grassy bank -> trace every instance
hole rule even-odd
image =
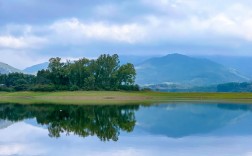
[[[81,104],[85,105],[90,104],[149,104],[154,103],[177,102],[183,101],[204,102],[219,102],[242,103],[252,103],[252,93],[174,93],[152,92],[119,92],[97,91],[80,91],[78,92],[10,92],[12,93],[6,92],[0,92],[0,103],[7,103],[30,104],[39,104],[43,103],[54,104]]]

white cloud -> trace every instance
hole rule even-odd
[[[127,52],[127,49],[123,47],[129,47],[133,54],[136,50],[157,54],[167,45],[167,49],[170,48],[168,44],[181,45],[182,50],[177,52],[185,51],[185,55],[188,49],[182,46],[189,46],[201,50],[203,44],[205,49],[209,49],[220,46],[230,49],[237,46],[237,54],[249,54],[248,47],[238,46],[252,42],[252,12],[251,7],[252,1],[245,0],[241,1],[231,0],[220,1],[198,0],[139,0],[140,2],[115,3],[110,2],[94,6],[91,10],[90,17],[83,18],[77,16],[72,18],[60,17],[55,21],[50,21],[46,23],[34,24],[27,23],[23,24],[11,24],[7,23],[0,28],[0,60],[21,68],[35,63],[41,60],[47,60],[40,56],[56,55],[64,57],[70,56],[77,57],[81,54],[81,48],[92,53],[97,56],[100,49],[107,51],[113,49],[120,51],[122,49]],[[118,20],[118,15],[124,15],[123,19]],[[61,52],[62,49],[70,52]],[[96,48],[96,45],[98,50],[94,52]],[[132,6],[134,10],[130,10]],[[124,11],[128,9],[127,13]]]
[[[20,26],[10,25],[6,31],[11,35],[0,36],[0,47],[5,48],[12,48],[16,49],[33,48],[41,45],[41,47],[56,46],[71,46],[96,44],[96,42],[100,42],[116,44],[117,43],[138,45],[139,44],[148,44],[152,42],[166,41],[167,42],[171,41],[175,42],[178,41],[182,44],[189,39],[196,42],[203,39],[214,39],[215,41],[230,38],[237,38],[241,40],[252,41],[252,32],[251,28],[252,24],[252,12],[250,7],[245,6],[245,4],[232,1],[228,5],[224,7],[224,3],[210,2],[204,0],[201,2],[194,0],[160,0],[156,1],[142,0],[142,3],[158,9],[162,8],[170,13],[170,9],[174,13],[183,12],[184,18],[177,18],[177,16],[170,16],[165,13],[163,14],[150,14],[142,15],[131,22],[119,23],[104,20],[102,21],[84,22],[77,18],[73,18],[60,20],[41,26],[34,26],[28,25]],[[112,14],[119,11],[113,3],[100,6],[98,6],[94,9],[96,13],[104,14],[104,16],[110,16],[107,14]],[[14,37],[11,33],[17,29],[23,29],[23,35],[19,37]],[[222,10],[217,8],[221,6]],[[44,37],[41,37],[41,31]]]
[[[166,33],[161,33],[157,35],[157,38],[163,38],[163,36],[168,36],[167,39],[169,39],[171,34],[176,41],[176,37],[189,37],[192,39],[197,39],[215,36],[217,40],[222,40],[223,37],[231,37],[238,38],[249,41],[252,41],[252,12],[251,7],[249,7],[247,1],[239,1],[239,2],[232,0],[228,2],[224,1],[222,2],[202,0],[203,1],[191,0],[159,0],[155,1],[147,0],[142,0],[142,3],[149,6],[157,9],[163,11],[163,14],[153,14],[152,18],[149,18],[152,24],[154,21],[156,29],[150,29],[153,30],[161,30]],[[176,15],[179,13],[184,17],[180,18]]]
[[[11,36],[1,36],[0,39],[0,47],[9,48],[22,48],[26,46],[26,43],[24,42],[22,38],[15,38]]]
[[[13,155],[20,152],[21,150],[22,152],[25,148],[25,146],[21,145],[17,145],[19,144],[15,145],[0,145],[0,151],[1,155]]]
[[[72,39],[75,44],[77,39],[77,43],[85,43],[85,41],[89,40],[89,39],[106,41],[111,42],[109,41],[118,42],[124,42],[132,44],[143,40],[145,36],[146,31],[145,33],[144,27],[143,27],[136,23],[122,24],[107,24],[102,22],[88,23],[84,23],[79,20],[75,18],[71,19],[68,19],[56,22],[50,26],[50,29],[54,31],[58,37],[63,38],[63,40],[67,40],[67,42],[73,42],[71,41]]]
[[[21,49],[32,48],[36,49],[40,47],[41,47],[42,44],[45,44],[46,40],[46,39],[40,37],[34,36],[26,36],[16,37],[9,35],[5,36],[0,36],[0,48],[3,49],[5,48],[10,49]]]

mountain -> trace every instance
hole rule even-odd
[[[6,120],[4,120],[0,119],[0,129],[3,129],[8,127],[13,124],[13,122]]]
[[[130,55],[119,55],[120,63],[122,64],[131,63],[135,65],[142,63],[144,61],[153,57],[154,57],[156,56],[151,56],[147,55],[147,56],[142,55],[144,56]]]
[[[197,58],[187,56],[179,54],[170,54],[163,57],[151,58],[136,66],[137,74],[137,78],[135,82],[141,85],[152,84],[163,84],[161,83],[170,84],[180,84],[192,86],[199,86],[210,85],[229,82],[240,82],[249,80],[250,79],[240,74],[235,70],[227,68],[220,64],[214,62],[207,59]]]
[[[0,62],[0,74],[6,74],[10,73],[17,72],[21,73],[22,71],[11,66],[7,64]]]
[[[34,74],[35,75],[38,71],[43,69],[47,69],[47,68],[49,64],[48,62],[43,62],[45,63],[38,64],[27,68],[22,71],[29,74]]]
[[[225,134],[229,133],[234,135],[241,134],[251,134],[252,126],[249,127],[244,119],[243,122],[235,122],[237,119],[241,121],[247,113],[251,110],[251,106],[246,105],[226,104],[201,104],[199,103],[196,105],[188,103],[170,104],[172,103],[165,105],[158,105],[154,107],[143,108],[136,112],[137,125],[134,129],[139,129],[144,131],[149,134],[153,134],[175,138],[179,138],[186,137],[194,135],[218,134],[219,129],[226,128]],[[248,123],[250,117],[247,116]],[[229,127],[237,127],[233,129]],[[150,113],[152,115],[146,115]]]
[[[237,70],[243,74],[249,77],[250,78],[252,78],[252,57],[250,56],[200,56],[203,57],[218,63],[230,68]]]

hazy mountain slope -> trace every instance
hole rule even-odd
[[[13,124],[13,122],[6,120],[4,120],[0,119],[0,129],[3,129],[8,127]]]
[[[16,72],[22,72],[22,71],[11,66],[7,64],[0,62],[0,74],[4,74]]]
[[[231,124],[230,123],[243,116],[247,113],[248,110],[243,110],[242,107],[249,109],[247,106],[241,105],[230,105],[224,104],[220,105],[214,104],[207,104],[201,105],[200,102],[197,106],[186,103],[180,103],[178,104],[162,105],[154,107],[143,108],[136,112],[136,116],[138,124],[135,129],[142,129],[148,133],[171,137],[174,138],[180,138],[193,135],[206,134],[213,132],[224,127],[239,124],[235,122]],[[243,132],[239,131],[238,133],[250,133],[250,129],[247,127],[246,123],[242,123],[238,125],[242,127],[240,128],[246,127]],[[238,131],[230,129],[227,131],[234,133]],[[148,115],[145,114],[152,114]]]
[[[252,57],[242,56],[201,56],[207,58],[218,63],[230,68],[236,69],[237,70],[243,74],[251,78],[252,78]]]
[[[135,65],[137,65],[141,63],[146,60],[150,59],[151,58],[155,56],[151,56],[147,55],[149,56],[146,56],[142,55],[144,56],[129,55],[119,55],[120,63],[122,64],[131,63]]]
[[[209,85],[228,82],[236,82],[247,81],[247,78],[239,74],[235,71],[227,68],[222,65],[206,59],[194,58],[183,55],[177,54],[171,54],[163,57],[153,58],[148,60],[136,66],[137,72],[137,77],[136,82],[139,84],[153,84],[168,83],[166,82],[172,83],[176,83],[194,85],[200,86],[203,85]]]
[[[43,63],[35,65],[34,65],[23,70],[25,73],[32,74],[36,74],[39,70],[46,69],[47,69],[49,63],[47,62]]]

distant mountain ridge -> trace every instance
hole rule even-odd
[[[49,64],[48,62],[44,62],[44,63],[39,64],[31,66],[32,67],[28,67],[23,70],[24,73],[33,74],[33,75],[37,74],[38,71],[43,69],[47,69],[47,68]]]
[[[252,78],[252,56],[220,56],[217,55],[213,56],[200,56],[203,57],[218,63],[230,68],[236,69],[237,70],[243,74],[244,74],[250,78]]]
[[[136,83],[141,85],[152,84],[163,84],[175,86],[181,86],[182,88],[186,88],[194,86],[206,86],[213,85],[230,82],[240,82],[249,81],[250,79],[242,74],[239,73],[240,70],[238,71],[232,68],[228,68],[222,64],[208,59],[196,57],[190,57],[185,55],[177,54],[171,54],[161,57],[153,57],[148,59],[146,57],[132,61],[135,65],[137,72]],[[23,72],[30,74],[36,74],[39,70],[46,69],[49,63],[45,62],[40,64],[39,64],[26,68]],[[122,56],[122,62],[131,62],[133,56],[130,57]],[[142,63],[139,61],[143,61]]]
[[[13,122],[6,120],[4,120],[0,119],[0,129],[4,129],[8,127],[13,124]]]
[[[22,71],[11,66],[5,63],[0,62],[0,74],[4,74],[13,73],[15,72],[22,73]]]
[[[180,84],[196,86],[210,85],[229,82],[237,82],[248,81],[248,78],[240,74],[236,70],[231,70],[220,64],[214,62],[207,59],[196,58],[183,55],[179,54],[170,54],[163,57],[158,57],[147,60],[140,64],[136,66],[137,74],[136,83],[143,85],[148,84],[160,84],[164,83],[175,84]]]

